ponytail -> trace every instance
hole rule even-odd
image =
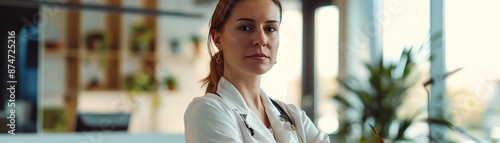
[[[223,62],[219,63],[217,63],[217,59],[218,59],[220,55],[220,60],[224,60],[223,55],[221,51],[219,51],[212,56],[210,62],[210,70],[209,75],[205,78],[200,81],[203,83],[203,87],[205,85],[207,85],[206,92],[204,93],[215,93],[217,90],[218,86],[217,86],[219,81],[223,74],[224,68],[224,64]]]

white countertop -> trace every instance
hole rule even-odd
[[[0,138],[1,142],[10,143],[183,143],[185,142],[183,134],[174,134],[152,133],[138,133],[116,132],[81,132],[77,133],[45,133],[41,134],[31,133],[20,133],[15,135],[5,134],[0,134]]]

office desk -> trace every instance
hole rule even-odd
[[[80,133],[47,133],[43,134],[27,133],[20,133],[15,135],[5,134],[0,134],[0,141],[3,143],[184,143],[184,134],[174,134],[152,133],[138,133],[116,132],[82,132]]]

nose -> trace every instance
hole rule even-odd
[[[264,30],[262,29],[260,30],[256,30],[253,35],[253,41],[252,45],[256,47],[262,46],[263,47],[267,45],[268,39],[268,38]]]

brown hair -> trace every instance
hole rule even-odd
[[[209,75],[205,78],[201,80],[203,86],[207,84],[206,93],[216,93],[218,83],[223,74],[224,68],[224,63],[217,63],[217,58],[223,59],[221,60],[224,61],[224,57],[222,51],[219,51],[213,54],[214,50],[211,44],[212,42],[212,31],[221,32],[227,20],[232,12],[234,8],[241,0],[220,0],[217,5],[213,14],[210,21],[209,26],[210,27],[208,37],[208,42],[207,40],[209,55],[211,56],[210,65],[210,70]],[[282,18],[282,11],[283,11],[281,2],[278,0],[271,0],[280,8],[280,23]]]

